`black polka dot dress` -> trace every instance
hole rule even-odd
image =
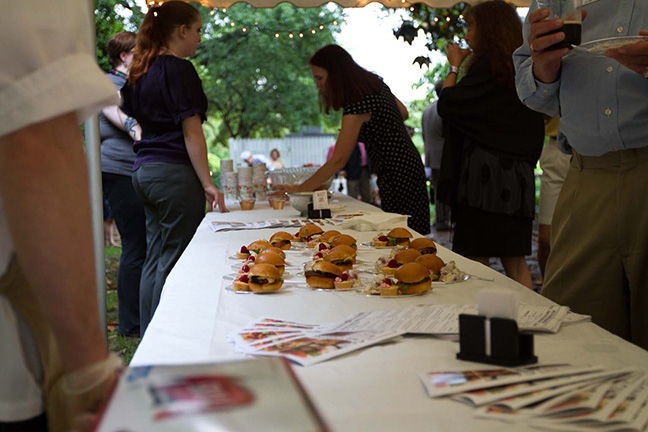
[[[343,114],[371,114],[371,119],[362,125],[358,141],[364,143],[374,171],[378,177],[377,181],[383,210],[411,216],[408,220],[408,226],[421,234],[428,234],[430,230],[430,221],[429,206],[424,169],[420,155],[409,137],[394,97],[387,85],[383,84],[382,91],[378,94],[366,96],[361,101],[349,104],[344,107]]]

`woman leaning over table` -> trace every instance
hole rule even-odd
[[[541,152],[544,136],[542,115],[527,108],[519,100],[515,91],[512,52],[523,43],[521,21],[513,7],[504,2],[494,1],[481,3],[469,9],[466,15],[468,30],[466,39],[473,52],[465,77],[457,84],[457,71],[470,52],[461,49],[455,44],[448,48],[448,58],[451,68],[438,102],[438,111],[444,122],[445,143],[439,183],[439,199],[452,206],[452,219],[456,223],[453,244],[454,251],[488,265],[489,257],[499,257],[508,276],[531,289],[532,283],[525,256],[531,254],[531,233],[535,207],[535,184],[533,171]]]
[[[358,141],[364,142],[373,169],[377,176],[383,210],[412,216],[408,219],[408,226],[422,234],[430,233],[430,218],[424,168],[419,154],[412,142],[403,122],[408,118],[407,109],[391,92],[388,86],[375,74],[360,67],[344,49],[336,45],[328,45],[317,51],[309,60],[312,73],[319,91],[324,112],[343,109],[342,124],[333,155],[318,171],[300,185],[288,191],[313,191],[345,166]]]
[[[136,156],[132,183],[146,210],[147,252],[140,285],[140,310],[141,332],[145,332],[158,304],[165,279],[191,239],[204,215],[206,198],[210,211],[219,206],[221,211],[226,211],[222,194],[211,182],[207,160],[206,144],[201,125],[206,118],[207,102],[200,80],[192,64],[183,58],[195,55],[201,36],[202,19],[198,11],[188,4],[180,1],[170,1],[149,10],[138,33],[134,56],[127,85],[122,89],[124,112],[137,119],[142,128],[142,139],[134,144]]]

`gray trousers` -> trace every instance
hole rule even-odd
[[[143,336],[159,302],[163,286],[168,275],[192,238],[205,213],[205,196],[201,185],[191,165],[155,163],[141,166],[134,172],[132,177],[134,189],[144,205],[146,220],[147,251],[140,282],[140,331]]]

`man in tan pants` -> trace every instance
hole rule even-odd
[[[538,9],[537,1],[533,1],[525,23],[525,44],[514,53],[517,93],[527,106],[551,116],[561,115],[558,144],[561,151],[573,154],[569,171],[559,197],[553,219],[551,252],[547,264],[543,294],[556,302],[569,306],[576,312],[591,315],[594,323],[648,350],[648,175],[648,41],[606,50],[606,56],[577,55],[565,57],[570,49],[547,49],[565,39],[565,33],[559,30],[565,23],[560,19],[549,19],[549,9]],[[616,36],[648,35],[648,3],[642,0],[590,0],[582,8],[582,42]]]

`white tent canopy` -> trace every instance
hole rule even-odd
[[[459,2],[455,0],[424,0],[420,1],[398,0],[338,0],[333,2],[345,8],[361,8],[373,2],[380,3],[387,7],[392,8],[409,7],[418,3],[437,8],[448,8],[453,6]],[[238,2],[244,2],[258,8],[273,8],[286,0],[199,0],[203,6],[215,8],[227,8]],[[301,8],[313,8],[321,6],[330,2],[329,0],[291,0],[287,2]],[[508,1],[518,7],[528,7],[531,0],[510,0]],[[464,3],[476,3],[479,1],[468,0]]]

